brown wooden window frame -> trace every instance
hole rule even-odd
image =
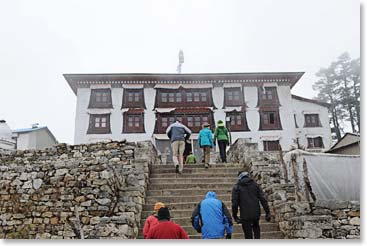
[[[228,117],[230,117],[230,121],[228,122],[226,121],[226,127],[232,132],[246,131],[250,131],[248,127],[246,116],[246,112],[227,112],[226,115],[226,120],[227,118]],[[239,124],[237,123],[242,122]],[[236,118],[233,118],[234,117]]]
[[[213,106],[211,89],[209,88],[187,89],[182,88],[178,89],[157,89],[156,103],[156,107],[193,107],[197,106],[202,107],[209,107]]]
[[[175,114],[160,114],[157,116],[157,120],[156,124],[155,133],[163,134],[165,133],[168,126],[178,120],[183,124],[189,128],[193,133],[197,133],[202,129],[202,125],[206,122],[210,124],[212,128],[213,126],[213,121],[211,113],[179,113]],[[189,123],[192,122],[192,125]]]
[[[102,89],[91,89],[90,99],[88,108],[111,108],[113,107],[112,104],[111,89],[109,88],[104,88]]]
[[[260,125],[259,130],[282,130],[281,122],[279,112],[278,110],[273,110],[269,109],[267,110],[261,110],[259,111],[260,117]],[[271,115],[269,114],[273,114],[273,121]],[[269,122],[271,121],[275,122],[273,123]],[[268,123],[264,122],[267,121],[268,121]]]
[[[142,113],[138,113],[134,112],[134,113],[125,112],[123,115],[123,132],[121,133],[145,133],[144,115],[143,111]],[[132,122],[132,126],[128,125]],[[136,124],[137,123],[140,125],[136,126]]]
[[[263,150],[266,151],[279,151],[280,145],[279,140],[273,140],[271,141],[267,140],[263,140]]]
[[[227,106],[242,106],[244,105],[244,101],[243,90],[240,88],[242,87],[235,87],[231,88],[224,88],[224,107]],[[238,99],[235,99],[235,93],[238,93]]]
[[[146,108],[145,103],[144,94],[144,90],[143,88],[141,89],[124,89],[123,95],[123,99],[122,108]]]
[[[89,125],[88,129],[87,134],[111,134],[110,119],[110,114],[90,114],[89,117]],[[98,123],[98,127],[97,125]]]
[[[279,106],[279,100],[277,91],[277,87],[273,86],[269,86],[265,87],[258,87],[258,106],[270,105],[275,106]],[[264,91],[265,89],[265,93]]]
[[[323,149],[324,147],[323,141],[322,137],[317,137],[311,138],[313,137],[307,137],[307,148],[310,149]]]
[[[319,117],[319,114],[304,114],[304,127],[322,127],[321,124]]]

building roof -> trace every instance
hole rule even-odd
[[[298,100],[312,103],[316,104],[326,107],[328,107],[328,109],[331,105],[331,104],[324,102],[312,99],[310,99],[302,97],[295,95],[292,94],[292,98]]]
[[[48,127],[44,126],[43,127],[29,128],[24,128],[18,129],[11,131],[14,133],[25,133],[35,131],[37,131]]]
[[[0,120],[0,139],[7,139],[7,140],[11,139],[12,135],[12,132],[10,128],[6,122],[5,120]]]
[[[47,126],[40,126],[42,127],[26,128],[18,129],[11,131],[14,133],[23,134],[36,131],[42,130],[46,130],[50,136],[56,143],[58,142],[54,135],[52,133],[48,128]]]
[[[344,148],[344,147],[352,145],[357,144],[360,142],[360,134],[356,133],[346,133],[343,137],[328,150],[327,149],[326,153],[332,152],[338,149]]]
[[[240,83],[251,84],[274,83],[278,83],[289,84],[291,88],[297,83],[299,79],[303,76],[304,72],[261,72],[257,73],[209,73],[187,74],[151,73],[130,73],[122,74],[120,73],[112,74],[62,74],[76,95],[77,88],[82,87],[86,87],[91,84],[111,84],[114,86],[118,87],[124,84],[154,84],[158,83],[173,84],[207,83]]]

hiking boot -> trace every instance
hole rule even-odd
[[[177,165],[176,164],[175,169],[176,174],[179,173],[180,173],[179,170],[179,165]]]
[[[205,164],[205,167],[206,169],[209,168],[209,164]]]

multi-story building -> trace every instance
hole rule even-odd
[[[166,127],[178,118],[193,131],[192,139],[194,144],[194,152],[197,152],[198,147],[195,141],[203,123],[208,122],[214,130],[216,120],[225,120],[231,133],[232,142],[239,138],[245,138],[252,142],[258,143],[259,149],[267,151],[277,150],[279,143],[283,150],[289,150],[296,142],[310,150],[325,150],[331,146],[331,135],[328,114],[328,104],[292,95],[291,90],[304,73],[291,71],[290,73],[248,73],[184,74],[65,74],[64,76],[77,97],[75,129],[75,144],[85,143],[111,139],[116,140],[126,139],[129,141],[152,140],[161,152],[168,150],[169,140],[165,133]]]

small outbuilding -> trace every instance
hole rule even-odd
[[[27,128],[14,130],[12,131],[13,137],[16,141],[16,149],[22,150],[33,149],[43,149],[51,147],[57,144],[58,143],[55,137],[52,133],[48,128],[47,126],[39,127],[38,124],[34,124],[31,128]]]
[[[327,149],[326,153],[340,154],[347,155],[360,155],[360,134],[356,133],[346,133],[343,137],[328,150]]]

